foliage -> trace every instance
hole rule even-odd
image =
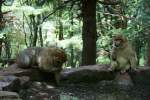
[[[33,25],[37,28],[38,39],[37,37],[37,46],[41,46],[40,43],[39,30],[42,29],[43,46],[47,46],[56,45],[61,47],[65,49],[68,55],[68,59],[67,66],[71,66],[76,67],[81,64],[82,46],[82,18],[81,5],[79,1],[71,0],[72,1],[62,0],[14,0],[12,6],[7,6],[3,5],[3,12],[12,11],[4,16],[7,20],[5,28],[1,31],[0,38],[1,40],[6,35],[11,43],[11,47],[12,57],[13,57],[21,50],[27,47],[26,42],[29,44],[32,42],[33,38],[31,38],[35,31]],[[124,33],[133,44],[137,52],[137,54],[140,60],[140,64],[144,65],[145,49],[147,42],[146,30],[149,30],[150,20],[150,4],[149,0],[120,0],[122,9],[124,12],[122,16],[120,13],[119,17],[125,17],[127,20],[127,27],[123,29],[121,28],[115,28],[114,24],[117,20],[118,14],[112,13],[109,15],[104,14],[106,5],[99,3],[97,5],[97,59],[97,63],[109,63],[109,53],[111,50],[112,40],[112,36],[118,33]],[[61,32],[63,35],[63,39],[59,41],[59,35]],[[35,18],[35,24],[33,24],[33,20],[31,17]],[[114,7],[109,5],[111,9]],[[106,55],[103,51],[107,52]],[[38,19],[39,14],[40,18]],[[93,48],[88,48],[91,49]]]

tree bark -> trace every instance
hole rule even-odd
[[[96,64],[96,42],[97,38],[96,25],[96,0],[82,0],[82,8],[83,20],[82,35],[83,44],[82,59],[82,65],[92,65]]]
[[[33,38],[33,42],[32,46],[36,46],[38,37],[38,20],[39,20],[38,18],[36,23],[36,19],[34,15],[33,20],[33,32],[34,30],[33,34],[34,32]]]
[[[3,20],[3,14],[2,9],[2,5],[4,1],[2,0],[0,0],[0,31],[3,30],[4,26],[5,26],[5,22]]]
[[[63,40],[64,39],[63,34],[63,24],[60,18],[59,20],[59,40]]]
[[[42,30],[42,26],[40,24],[42,19],[42,15],[38,15],[37,17],[38,19],[36,20],[40,20],[39,21],[38,25],[39,23],[38,29],[39,27],[39,34],[40,46],[43,47],[43,39]]]
[[[146,66],[150,66],[150,31],[147,38],[148,38],[147,44],[146,57]]]
[[[3,0],[0,0],[0,22],[2,22],[3,17],[2,8]]]

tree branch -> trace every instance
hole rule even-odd
[[[98,1],[98,3],[100,3],[104,5],[117,5],[121,3],[121,1],[117,1],[113,2],[112,1],[110,2]]]
[[[74,3],[80,1],[78,0],[66,0],[68,1],[64,1],[61,5],[60,3],[60,7],[59,5],[55,10],[52,10],[54,11],[48,14],[48,15],[44,17],[41,23],[42,23],[50,16],[55,13],[59,10],[67,6],[65,5],[71,2]]]

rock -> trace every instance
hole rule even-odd
[[[31,83],[30,78],[31,77],[25,76],[21,76],[23,77],[19,77],[21,88],[21,89],[25,89],[29,87]]]
[[[30,87],[28,89],[24,89],[19,92],[21,93],[19,93],[21,97],[25,100],[60,100],[58,98],[60,93],[58,89],[54,89],[56,88],[44,82],[34,82],[32,83],[31,83]],[[56,98],[58,99],[55,99]]]
[[[9,76],[0,76],[0,86],[1,90],[14,91],[16,92],[19,91],[20,87],[20,81],[18,77],[11,75],[7,75]]]
[[[127,73],[122,73],[124,74],[117,73],[115,80],[117,84],[117,85],[122,86],[133,86],[133,83],[131,78],[129,74]]]
[[[21,99],[20,99],[19,95],[15,92],[4,91],[0,91],[0,100],[23,100]]]
[[[150,83],[150,67],[141,67],[137,69],[136,70],[129,73],[129,74],[131,77],[135,85],[136,84],[149,85]]]
[[[116,73],[109,70],[109,65],[90,65],[88,66],[81,66],[77,68],[68,69],[64,69],[61,73],[61,82],[78,83],[83,82],[90,83],[97,82],[103,80],[114,80],[116,75]],[[19,78],[20,82],[21,86],[24,84],[25,85],[29,83],[31,82],[29,81],[45,81],[52,82],[54,81],[54,77],[52,74],[54,73],[48,73],[42,72],[38,70],[33,68],[34,69],[26,69],[18,68],[16,64],[13,64],[7,68],[0,70],[0,76],[13,76],[18,77],[16,80]],[[149,81],[150,73],[150,67],[141,67],[135,71],[129,72],[130,77],[131,75],[131,79],[132,79],[134,84],[150,84],[150,79]],[[1,87],[8,84],[8,83],[1,81],[0,82]],[[19,82],[19,81],[16,83],[17,85]]]
[[[103,80],[110,80],[114,79],[115,75],[114,73],[108,70],[109,66],[110,65],[91,65],[89,66],[82,66],[78,68],[74,68],[69,70],[68,69],[63,71],[61,74],[62,78],[61,76],[62,81],[72,82],[72,83],[87,82],[97,82]]]
[[[34,76],[38,75],[39,71],[38,73],[38,70],[34,69],[23,69],[16,66],[18,65],[14,64],[10,66],[6,68],[5,68],[2,70],[0,70],[0,76],[2,76],[6,75],[4,76],[8,75],[12,75],[20,77],[23,76],[28,76],[33,78],[34,80]]]
[[[0,76],[4,76],[13,75],[19,77],[25,76],[29,77],[30,81],[51,81],[52,80],[53,82],[53,77],[54,79],[53,74],[54,73],[49,73],[43,72],[37,69],[31,68],[27,69],[23,69],[16,66],[18,65],[14,64],[10,66],[6,68],[5,68],[2,70],[0,70]]]
[[[7,75],[5,76],[0,76],[0,90],[11,91],[18,92],[20,89],[29,87],[29,83],[30,83],[29,77],[25,76],[19,77],[12,75]]]
[[[65,70],[61,73],[61,80],[62,82],[77,83],[84,82],[88,83],[93,82],[97,82],[103,80],[114,80],[116,77],[117,73],[115,72],[110,71],[109,69],[109,65],[91,65],[89,66],[82,66],[78,68],[74,68]],[[141,67],[135,70],[131,70],[133,71],[128,72],[128,76],[127,74],[119,76],[118,82],[125,85],[126,84],[128,85],[131,84],[129,85],[136,84],[134,85],[138,84],[149,85],[150,83],[150,67]],[[124,83],[125,81],[125,84]]]

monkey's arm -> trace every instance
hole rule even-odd
[[[111,53],[110,57],[111,55],[110,59],[111,57],[111,61],[116,61],[117,58],[116,53],[115,51],[117,50],[112,49]]]
[[[110,59],[111,61],[109,70],[113,71],[114,70],[118,67],[116,66],[118,66],[116,53],[114,48],[113,48],[110,54]]]
[[[135,52],[133,52],[131,57],[130,58],[130,63],[131,69],[135,69],[135,68],[137,65],[137,57]]]

